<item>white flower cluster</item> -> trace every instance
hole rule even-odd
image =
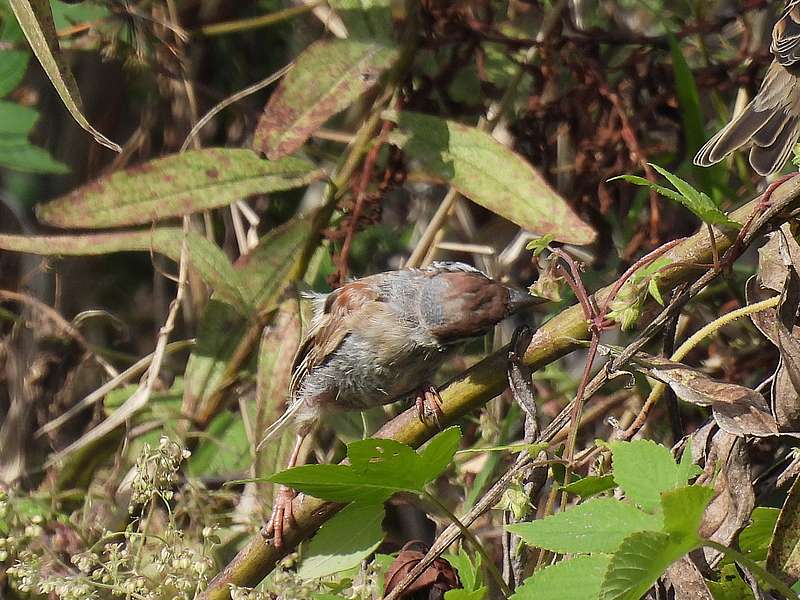
[[[158,446],[154,451],[147,443],[137,459],[136,474],[132,483],[132,493],[129,510],[132,514],[137,507],[149,501],[156,494],[160,495],[166,500],[171,500],[173,493],[171,489],[178,481],[178,472],[181,462],[189,457],[191,453],[167,437],[162,435]]]

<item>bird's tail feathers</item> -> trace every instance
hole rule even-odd
[[[297,413],[304,403],[295,401],[289,405],[281,417],[280,417],[268,427],[262,439],[255,450],[260,451],[264,446],[267,443],[281,433],[294,419]]]

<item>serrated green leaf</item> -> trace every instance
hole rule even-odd
[[[519,536],[528,545],[560,553],[614,552],[625,537],[637,531],[659,531],[662,527],[661,517],[644,513],[632,505],[612,498],[594,498],[568,510],[532,522],[507,525],[506,530]]]
[[[687,486],[663,492],[661,498],[664,523],[664,531],[674,536],[693,539],[699,544],[700,540],[698,532],[704,512],[714,495],[713,488],[705,486]]]
[[[426,483],[434,480],[446,470],[451,463],[460,443],[462,435],[459,426],[452,426],[440,432],[429,441],[422,450],[420,455],[421,461],[421,471]]]
[[[481,554],[475,554],[474,561],[466,552],[463,548],[460,548],[458,553],[448,554],[443,557],[456,569],[460,581],[465,591],[474,591],[482,588],[483,583],[480,571],[481,561]]]
[[[661,493],[686,484],[684,478],[685,474],[678,466],[667,448],[649,440],[638,440],[631,442],[611,442],[614,479],[631,501],[641,506],[647,511],[655,511],[661,508]]]
[[[561,561],[536,572],[530,577],[524,581],[522,586],[518,588],[509,600],[592,600],[597,600],[601,587],[604,575],[610,562],[610,557],[598,554],[590,556],[583,556]]]
[[[651,531],[644,531],[631,534],[625,539],[612,557],[605,574],[599,596],[599,600],[638,600],[657,580],[674,561],[698,547],[696,536],[691,540],[666,533]]]
[[[590,476],[584,477],[567,485],[562,487],[562,489],[572,494],[586,498],[608,490],[613,489],[616,485],[612,474],[602,476]]]
[[[97,142],[117,152],[121,152],[121,148],[93,127],[83,115],[80,94],[72,72],[61,54],[49,1],[45,0],[9,0],[13,12],[33,51],[64,104],[77,123],[94,137]]]
[[[293,69],[283,78],[276,91],[272,94],[256,129],[254,148],[273,160],[293,153],[300,148],[310,135],[320,127],[332,116],[346,108],[377,83],[382,72],[390,67],[398,55],[397,48],[389,43],[348,38],[344,39],[324,39],[311,44],[296,59]]]
[[[210,148],[176,154],[161,158],[102,177],[62,197],[39,206],[36,214],[42,222],[59,227],[101,228],[147,223],[161,219],[186,215],[199,211],[224,206],[251,194],[290,189],[307,184],[321,175],[309,161],[291,156],[275,161],[265,161],[251,151],[242,149]]]
[[[385,515],[383,504],[365,504],[357,502],[349,505],[324,524],[311,541],[297,569],[297,575],[305,580],[328,576],[357,566],[377,549],[384,537],[381,525]]]
[[[444,453],[437,451],[427,459],[424,454],[419,454],[407,445],[392,440],[371,438],[354,442],[348,445],[348,459],[350,464],[330,465],[306,465],[286,470],[269,477],[269,481],[285,485],[321,499],[338,502],[358,501],[363,502],[379,502],[400,491],[423,493],[426,484],[436,476],[434,466],[441,466]],[[456,427],[437,434],[445,441],[437,443],[436,448],[452,448],[453,429],[457,429],[460,440],[460,431]]]
[[[484,131],[452,121],[421,113],[387,111],[384,117],[397,123],[397,128],[389,138],[392,143],[403,148],[405,152],[418,161],[424,170],[444,179],[461,193],[476,203],[524,228],[541,235],[551,234],[556,240],[577,244],[588,244],[597,237],[592,228],[579,219],[562,197],[550,187],[541,175],[519,155],[501,144]]]

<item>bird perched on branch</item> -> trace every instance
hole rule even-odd
[[[295,466],[303,440],[324,413],[339,410],[362,410],[404,398],[415,398],[422,419],[425,408],[432,409],[435,416],[440,410],[438,394],[430,384],[431,378],[453,348],[464,341],[484,334],[515,311],[542,301],[490,278],[477,269],[461,263],[438,262],[424,268],[384,272],[350,282],[327,295],[314,295],[314,315],[310,328],[295,356],[286,412],[267,430],[263,443],[292,423],[298,436],[287,467]],[[285,523],[292,519],[291,504],[294,492],[282,486],[264,535],[274,536],[275,545],[281,547]]]
[[[770,49],[774,57],[758,93],[745,109],[705,144],[695,156],[694,163],[700,166],[710,166],[718,162],[733,151],[742,147],[750,147],[749,161],[754,170],[762,176],[777,172],[785,165],[800,134],[800,0],[789,0],[773,29]]]

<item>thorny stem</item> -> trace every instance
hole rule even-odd
[[[499,572],[493,560],[489,555],[480,540],[459,520],[457,516],[453,513],[440,501],[433,494],[423,491],[423,497],[434,504],[438,508],[458,527],[464,537],[468,539],[483,559],[484,564],[500,588],[505,598],[508,598],[513,593]]]
[[[743,554],[733,549],[713,541],[706,539],[702,541],[703,545],[714,549],[734,560],[755,573],[775,590],[782,594],[786,598],[790,600],[800,600],[800,596],[778,577],[765,569],[755,561]]]
[[[587,292],[580,278],[580,270],[572,258],[561,249],[555,249],[552,253],[568,264],[570,270],[569,274],[562,269],[563,276],[575,293],[582,307],[591,331],[591,340],[582,376],[572,408],[571,427],[564,454],[567,465],[564,478],[564,486],[569,482],[580,420],[584,402],[586,389],[597,354],[600,334],[610,325],[606,318],[609,307],[619,292],[632,275],[674,247],[683,240],[678,239],[664,245],[649,253],[629,267],[617,281],[598,309],[593,301],[593,297]],[[565,507],[568,497],[566,492],[562,495],[561,508]],[[547,502],[552,509],[554,497]]]

